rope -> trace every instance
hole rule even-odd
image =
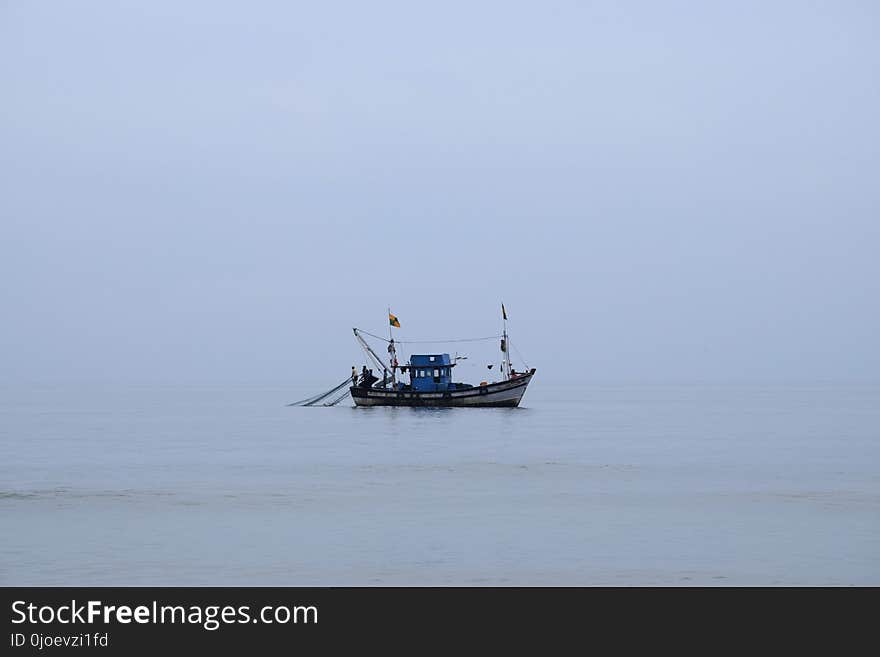
[[[329,402],[322,403],[326,407],[331,407],[336,405],[346,398],[350,394],[350,390],[345,390],[345,392],[341,395]]]
[[[441,344],[450,343],[473,342],[492,340],[502,337],[500,334],[499,335],[495,335],[477,338],[442,340],[422,340],[414,341],[410,340],[402,341],[395,340],[395,344]],[[387,343],[391,340],[370,333],[362,329],[358,329],[359,332]]]
[[[351,385],[351,377],[347,377],[344,381],[330,390],[321,394],[288,404],[286,406],[311,406],[335,393]],[[349,394],[347,390],[345,394]]]

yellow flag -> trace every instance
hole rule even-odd
[[[389,313],[389,322],[391,326],[400,328],[400,324],[398,318],[394,315]]]

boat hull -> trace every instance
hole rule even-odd
[[[511,380],[460,390],[431,392],[397,391],[378,388],[367,388],[355,386],[350,388],[351,395],[357,407],[380,406],[439,407],[514,407],[518,406],[534,373],[533,371]]]

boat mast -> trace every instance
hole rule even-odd
[[[390,306],[388,307],[389,329],[389,346],[388,350],[390,355],[391,367],[391,378],[392,384],[396,389],[396,365],[397,361],[395,344],[393,340],[391,318]]]
[[[503,327],[502,350],[504,356],[502,366],[506,381],[510,379],[511,371],[511,367],[509,355],[510,349],[510,345],[507,330],[507,319],[506,310],[502,302]]]

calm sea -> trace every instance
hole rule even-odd
[[[293,388],[246,386],[3,387],[0,393],[0,583],[4,585],[733,585],[880,584],[880,387],[551,386],[537,377],[521,409],[417,409],[285,408],[284,403],[316,391]]]

